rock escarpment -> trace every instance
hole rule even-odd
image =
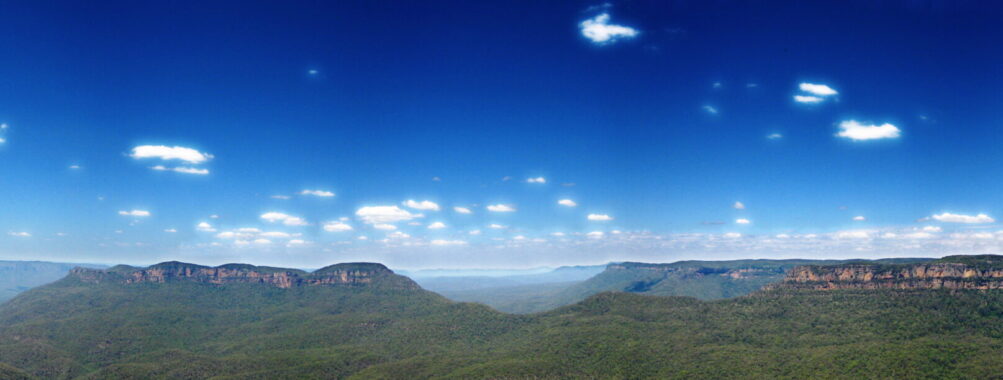
[[[397,275],[381,264],[371,263],[352,263],[336,264],[311,272],[293,269],[254,266],[245,264],[229,264],[213,267],[177,262],[166,262],[143,268],[138,268],[120,265],[106,270],[83,268],[78,267],[71,270],[70,275],[84,282],[93,283],[117,283],[126,284],[149,283],[162,283],[185,281],[217,285],[247,283],[272,285],[281,288],[318,285],[347,286],[376,286],[409,289],[419,289],[418,285],[406,277]]]
[[[697,277],[714,276],[724,277],[732,279],[745,279],[757,277],[782,275],[785,272],[783,266],[765,265],[759,265],[751,264],[745,267],[735,268],[700,266],[683,266],[676,264],[655,264],[645,263],[626,262],[610,264],[607,267],[607,271],[640,271],[693,278]]]
[[[782,282],[768,286],[772,289],[804,289],[819,290],[854,289],[1003,289],[1003,256],[988,255],[978,256],[952,256],[926,263],[889,265],[859,264],[832,265],[820,266],[814,265],[800,266],[790,270]]]

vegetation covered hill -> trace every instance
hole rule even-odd
[[[477,304],[455,303],[419,288],[334,284],[283,288],[266,283],[215,283],[195,281],[137,282],[88,282],[74,276],[27,292],[0,307],[0,373],[25,374],[45,379],[164,378],[267,379],[298,378],[738,378],[993,378],[1003,373],[1003,290],[901,290],[891,289],[823,291],[784,289],[756,292],[744,297],[705,301],[689,297],[662,297],[625,293],[602,293],[575,304],[535,315],[506,315]]]

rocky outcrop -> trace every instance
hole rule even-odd
[[[682,266],[675,264],[654,264],[644,263],[626,262],[624,263],[614,263],[607,266],[607,271],[643,271],[664,274],[671,274],[690,277],[718,276],[733,279],[743,279],[766,276],[776,276],[781,275],[785,272],[782,267],[770,266],[765,266],[759,267],[752,265],[741,268],[730,268],[699,266]]]
[[[954,256],[927,263],[892,265],[855,264],[820,266],[800,266],[790,270],[782,282],[773,285],[769,288],[827,290],[840,289],[936,289],[940,288],[955,289],[1003,289],[1003,256],[982,255],[984,256]]]
[[[182,281],[221,285],[242,283],[265,284],[281,288],[291,288],[301,286],[325,285],[334,286],[358,286],[377,285],[418,290],[419,286],[408,278],[394,274],[391,270],[380,264],[370,263],[349,263],[332,265],[310,273],[294,269],[260,267],[244,264],[229,264],[216,267],[212,267],[176,262],[166,262],[143,268],[118,266],[105,270],[78,268],[71,270],[70,275],[84,282],[91,283],[104,283],[108,282],[126,284],[149,283],[164,283]]]

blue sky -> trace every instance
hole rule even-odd
[[[985,4],[944,2],[497,2],[411,2],[132,3],[8,2],[0,5],[0,140],[0,258],[143,264],[174,259],[210,264],[232,262],[311,267],[352,260],[380,261],[399,268],[509,268],[600,263],[621,260],[662,261],[751,257],[854,257],[937,256],[951,253],[1000,252],[1003,178],[996,172],[1000,154],[1001,10]],[[514,211],[490,211],[500,204]]]

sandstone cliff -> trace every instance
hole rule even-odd
[[[1003,289],[1003,256],[982,255],[980,256],[953,256],[927,263],[889,265],[857,264],[818,266],[814,265],[800,266],[790,270],[782,282],[770,286],[767,288],[828,290],[837,289],[935,289],[939,288],[956,289]]]
[[[166,262],[143,268],[137,268],[126,266],[118,266],[105,270],[101,270],[77,267],[70,271],[70,275],[84,282],[93,283],[111,282],[125,284],[148,283],[162,283],[182,281],[221,285],[226,284],[247,283],[266,284],[282,288],[318,285],[349,286],[363,286],[376,285],[386,287],[409,289],[419,289],[418,285],[409,279],[395,274],[383,265],[374,263],[352,263],[336,264],[309,273],[301,270],[281,268],[261,267],[244,264],[228,264],[216,267],[211,267],[178,262]]]

